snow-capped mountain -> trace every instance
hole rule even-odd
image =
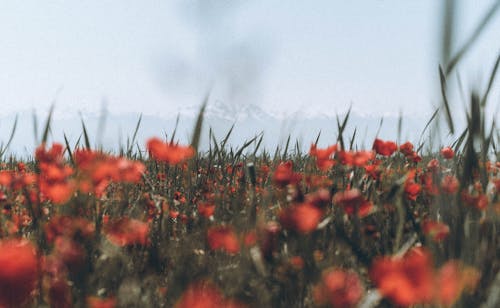
[[[256,105],[230,105],[219,102],[210,102],[205,109],[201,149],[208,149],[209,143],[208,133],[210,129],[217,140],[222,140],[233,125],[235,125],[228,144],[234,147],[241,146],[245,141],[263,133],[263,146],[272,151],[278,146],[283,147],[289,136],[295,148],[297,143],[302,150],[307,150],[321,131],[320,146],[336,143],[338,134],[337,117],[320,112],[294,112],[289,114],[268,112]],[[127,144],[133,134],[139,118],[139,114],[107,114],[104,122],[99,114],[82,114],[83,119],[93,145],[116,151]],[[183,107],[169,116],[143,115],[136,140],[140,148],[144,148],[145,141],[149,138],[155,136],[170,138],[176,126],[176,118],[179,118],[175,139],[182,143],[186,143],[190,141],[194,125],[200,106]],[[351,112],[343,137],[347,144],[354,135],[354,146],[360,148],[370,148],[373,140],[377,135],[381,138],[394,140],[398,139],[398,117],[390,116],[384,117],[380,126],[381,118],[376,116],[361,116],[355,112]],[[32,155],[36,142],[33,115],[24,113],[19,115],[16,132],[9,152],[24,156]],[[81,117],[77,114],[67,114],[63,117],[54,117],[51,127],[51,140],[64,143],[64,134],[72,146],[82,135]],[[404,117],[400,140],[417,142],[427,119]],[[15,115],[0,117],[0,143],[8,140]],[[37,131],[38,135],[42,134],[45,118],[39,118]],[[345,114],[338,115],[340,121],[344,120]]]

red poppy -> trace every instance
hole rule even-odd
[[[406,181],[404,191],[405,189],[406,198],[410,200],[415,201],[417,197],[421,191],[421,185],[417,184],[412,180],[407,182]]]
[[[364,289],[362,284],[357,274],[356,273],[339,269],[329,269],[323,272],[321,282],[314,288],[313,293],[314,299],[317,304],[322,306],[328,303],[334,307],[355,307],[363,295]]]
[[[455,153],[451,147],[443,147],[440,152],[443,158],[447,159],[451,159],[453,158]]]
[[[414,145],[410,142],[409,141],[405,143],[401,145],[400,144],[399,151],[404,155],[408,157],[412,156],[414,152]]]
[[[158,138],[150,138],[147,143],[147,148],[150,154],[155,160],[168,163],[168,164],[175,165],[180,163],[194,156],[195,152],[191,146],[181,146],[177,144],[164,142]]]
[[[8,240],[4,240],[0,242],[0,307],[20,307],[28,301],[37,284],[38,274],[38,260],[36,256],[36,249],[31,243],[25,240],[12,239]]]
[[[207,239],[210,249],[215,250],[221,250],[226,252],[229,254],[237,254],[240,249],[240,245],[237,236],[235,232],[232,227],[226,226],[215,226],[208,229],[207,234]]]
[[[320,170],[325,171],[329,169],[333,166],[334,166],[335,162],[332,158],[332,155],[336,152],[337,148],[337,145],[332,145],[325,149],[318,149],[314,143],[310,148],[309,155],[316,158],[316,162],[317,166]]]
[[[323,210],[314,205],[310,203],[300,203],[302,204],[293,205],[283,210],[280,214],[280,221],[285,228],[289,229],[305,234],[312,232],[316,229],[323,216]]]
[[[276,185],[283,187],[289,184],[297,184],[302,178],[302,174],[293,172],[293,163],[290,161],[286,161],[288,162],[283,162],[278,165],[274,171],[273,180]]]
[[[364,167],[367,163],[375,158],[375,153],[372,151],[339,151],[337,154],[339,160],[341,164],[345,165],[350,166]]]
[[[444,240],[449,234],[450,230],[448,225],[441,222],[437,222],[432,220],[426,220],[423,224],[422,228],[425,234],[430,236],[434,241],[439,241],[437,242]]]
[[[117,302],[116,298],[113,297],[109,298],[101,298],[93,296],[91,296],[87,298],[87,304],[89,308],[113,308],[117,306]]]
[[[355,188],[354,189],[338,192],[333,196],[333,200],[334,204],[341,206],[348,215],[353,215],[357,207],[358,216],[363,217],[369,214],[373,206],[371,202],[365,199],[360,190]]]
[[[377,286],[381,294],[399,306],[407,306],[415,304],[428,303],[432,301],[434,290],[434,279],[431,255],[427,250],[416,248],[409,251],[402,259],[395,259],[387,257],[376,259],[370,269],[370,277]]]
[[[464,266],[461,262],[452,260],[445,263],[438,271],[436,279],[436,288],[435,301],[441,306],[451,307],[458,299],[464,290],[473,290],[476,286],[479,280],[479,273],[473,268]]]
[[[208,218],[214,214],[215,210],[215,204],[208,202],[199,202],[197,207],[198,209],[198,213],[202,216]]]
[[[105,229],[107,237],[113,244],[120,246],[125,246],[138,244],[141,245],[147,245],[149,242],[148,236],[149,232],[149,224],[135,219],[131,219],[124,217],[112,222],[111,222],[105,226]]]
[[[444,177],[441,183],[441,187],[443,191],[444,192],[448,194],[454,194],[458,192],[460,184],[458,180],[455,176],[449,175],[448,175]]]
[[[375,139],[373,146],[373,150],[375,150],[377,154],[379,154],[385,156],[391,156],[398,148],[395,142],[389,141],[384,141],[380,139]]]
[[[212,283],[208,281],[200,281],[190,284],[175,305],[175,308],[241,308],[245,306],[237,302],[237,301],[225,298],[222,292]]]

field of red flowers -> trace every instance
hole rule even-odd
[[[259,140],[249,141],[238,150],[227,149],[225,142],[214,142],[208,152],[198,153],[196,133],[190,146],[155,138],[147,141],[144,152],[115,155],[90,148],[88,141],[80,147],[44,142],[36,149],[34,159],[23,161],[12,159],[3,162],[0,169],[0,264],[0,307],[401,307],[416,306],[459,307],[493,307],[498,304],[500,256],[498,231],[500,224],[500,164],[473,150],[475,134],[466,133],[453,144],[441,148],[440,152],[424,154],[410,142],[400,144],[376,138],[371,149],[356,150],[344,145],[341,135],[335,144],[321,149],[313,142],[308,153],[277,151],[272,155],[265,151],[258,152]],[[257,146],[253,152],[245,151],[251,143]]]

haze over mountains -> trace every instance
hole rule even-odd
[[[285,109],[282,114],[265,111],[257,105],[236,106],[216,102],[208,104],[205,113],[201,143],[201,150],[208,150],[209,130],[211,129],[217,140],[222,140],[234,123],[234,128],[228,144],[234,147],[240,147],[245,141],[263,133],[263,146],[270,151],[274,151],[277,145],[283,148],[289,135],[294,149],[298,141],[300,149],[306,151],[315,140],[320,132],[319,146],[336,143],[338,130],[336,115],[330,111],[320,112],[297,112],[287,115]],[[121,146],[125,148],[128,138],[130,142],[140,115],[131,113],[121,114],[105,113],[105,117],[99,114],[61,114],[56,112],[52,122],[49,140],[64,143],[64,134],[72,147],[80,140],[81,146],[83,143],[81,119],[85,122],[92,146],[101,146],[105,149],[117,152]],[[151,115],[143,115],[137,135],[136,142],[140,149],[144,149],[145,140],[154,136],[162,137],[166,136],[170,139],[178,121],[175,139],[182,143],[188,143],[191,137],[199,106],[192,106],[179,109],[178,113],[169,116]],[[398,138],[398,116],[384,116],[382,126],[380,116],[364,115],[353,111],[350,115],[345,132],[344,138],[347,144],[355,132],[355,148],[370,148],[379,128],[379,138],[395,140]],[[32,113],[22,113],[18,115],[17,130],[7,153],[24,156],[32,155],[36,142],[34,124],[34,117]],[[429,117],[419,116],[404,116],[402,122],[401,141],[411,140],[416,143]],[[16,115],[0,116],[0,142],[5,144],[9,137]],[[43,131],[47,115],[37,115],[37,134],[39,140]],[[345,114],[340,114],[338,119],[343,120]],[[250,145],[249,150],[254,148]]]

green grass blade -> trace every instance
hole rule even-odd
[[[197,153],[201,135],[202,127],[205,109],[209,98],[209,94],[208,93],[205,97],[200,109],[194,128],[191,143],[191,145],[195,150]]]
[[[72,151],[71,152],[71,148],[69,142],[65,133],[63,133],[63,136],[65,141],[66,147],[67,152],[68,150],[68,155],[71,163],[74,167],[75,164]]]
[[[493,18],[495,14],[500,8],[500,0],[497,0],[491,7],[487,12],[478,25],[475,30],[468,39],[458,51],[451,59],[447,65],[446,76],[448,76],[453,70],[457,64],[462,58],[467,51],[468,51],[478,38],[488,24]],[[454,1],[450,0],[448,1]]]
[[[175,138],[178,127],[180,116],[181,115],[177,114],[176,120],[174,128],[171,139],[170,138],[170,143],[173,143]]]
[[[440,83],[441,87],[441,92],[443,100],[443,104],[445,108],[446,114],[446,118],[451,134],[454,134],[454,126],[449,104],[446,93],[446,87],[447,89],[446,82],[446,78],[444,74],[441,66],[439,66]]]
[[[486,105],[487,99],[493,85],[494,81],[500,62],[500,53],[499,56],[498,56],[493,69],[491,73],[488,85],[486,90],[481,101],[481,106],[485,107],[484,106]]]
[[[88,135],[86,127],[82,116],[80,114],[81,118],[81,121],[83,133],[85,145],[86,149],[90,150],[91,148],[90,140]]]
[[[51,105],[49,112],[49,114],[47,118],[44,130],[41,141],[42,144],[45,144],[48,138],[50,130],[51,123],[54,107],[54,105]]]

